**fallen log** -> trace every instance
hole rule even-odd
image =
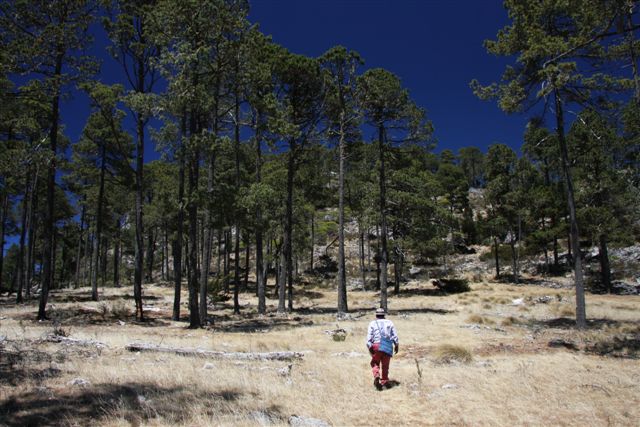
[[[267,360],[284,361],[288,361],[296,359],[302,359],[304,354],[300,352],[285,351],[279,352],[268,352],[264,353],[246,352],[228,352],[207,350],[199,348],[181,348],[163,347],[152,344],[144,343],[131,343],[125,346],[125,349],[132,352],[151,352],[170,353],[185,356],[203,357],[213,359],[246,360],[252,360],[263,361]]]

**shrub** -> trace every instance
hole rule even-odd
[[[499,259],[501,263],[511,263],[512,259],[511,249],[509,245],[498,245],[498,253]],[[479,258],[482,262],[493,262],[495,259],[495,248],[496,247],[492,246],[490,251],[482,253]]]
[[[452,345],[448,344],[444,344],[436,348],[434,352],[434,362],[441,364],[456,363],[470,363],[473,359],[471,352],[465,348],[460,346]]]
[[[434,280],[433,284],[441,291],[447,293],[459,293],[468,292],[471,290],[469,286],[468,280],[460,278],[444,279]]]

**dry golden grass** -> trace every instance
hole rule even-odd
[[[242,316],[233,316],[228,308],[213,311],[216,321],[213,329],[188,330],[184,322],[171,322],[172,288],[146,285],[147,303],[159,311],[149,311],[150,322],[141,325],[132,320],[133,300],[122,298],[130,289],[106,289],[101,296],[105,305],[88,301],[88,288],[52,293],[50,312],[55,322],[35,322],[36,302],[18,307],[1,299],[0,336],[6,336],[0,360],[0,424],[11,425],[204,426],[287,425],[290,415],[318,418],[336,426],[378,424],[381,412],[396,425],[635,425],[640,417],[640,365],[637,344],[640,340],[640,297],[588,296],[587,305],[591,328],[577,332],[565,313],[572,309],[573,296],[570,290],[553,290],[531,286],[473,283],[470,294],[438,296],[427,283],[414,283],[397,296],[390,295],[389,310],[400,336],[400,353],[392,359],[390,376],[400,385],[380,393],[374,390],[364,338],[379,297],[373,292],[350,292],[349,304],[354,320],[337,321],[335,315],[335,290],[307,286],[296,307],[304,310],[285,316],[274,315],[276,300],[269,300],[269,315],[259,318],[255,313],[255,299],[251,293],[241,294]],[[289,375],[278,372],[290,364],[285,362],[214,361],[163,354],[126,352],[123,347],[134,340],[176,347],[199,347],[211,350],[261,352],[283,350],[306,351],[303,360],[292,363]],[[93,339],[105,342],[109,348],[72,347],[40,341],[57,326],[73,338]],[[579,351],[549,347],[548,342],[555,339],[573,342]],[[335,341],[324,332],[338,327],[347,330],[345,341]],[[537,297],[554,296],[552,303],[535,303]],[[467,363],[436,363],[444,356]],[[84,386],[69,384],[79,377],[89,382]],[[511,304],[520,297],[526,302],[521,306]],[[484,324],[474,329],[469,323]]]

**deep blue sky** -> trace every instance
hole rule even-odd
[[[382,67],[398,75],[418,104],[426,110],[436,129],[437,151],[475,145],[485,151],[490,144],[497,142],[505,143],[519,151],[527,116],[507,116],[492,102],[479,101],[471,91],[468,83],[475,77],[485,84],[498,79],[508,61],[487,54],[482,44],[485,39],[494,38],[498,30],[509,22],[501,1],[493,0],[285,0],[251,0],[250,22],[259,23],[263,32],[272,36],[274,41],[294,52],[311,56],[319,56],[333,46],[339,44],[359,52],[366,62],[363,69]],[[108,42],[101,28],[95,24],[92,31],[96,39],[89,52],[103,59],[102,69],[99,79],[105,83],[124,83],[124,76],[120,67],[107,53],[105,47]],[[67,133],[73,142],[77,141],[88,114],[87,98],[77,92],[73,100],[68,101],[62,111]],[[158,159],[150,140],[145,149],[147,160]]]
[[[489,144],[499,141],[519,150],[526,121],[525,116],[508,116],[499,109],[495,102],[484,102],[477,99],[469,89],[469,82],[474,78],[485,84],[499,79],[507,61],[487,54],[483,46],[483,40],[495,37],[498,30],[508,23],[507,13],[499,0],[285,0],[252,0],[251,5],[250,21],[259,23],[262,31],[273,36],[274,41],[296,53],[318,56],[333,46],[339,44],[359,52],[365,60],[365,68],[383,67],[399,76],[416,102],[426,110],[436,129],[437,151],[447,148],[456,151],[461,147],[475,145],[485,151]]]

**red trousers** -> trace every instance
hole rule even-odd
[[[380,378],[380,366],[382,371],[380,382],[381,385],[385,385],[389,381],[388,375],[391,356],[378,350],[379,346],[379,343],[375,343],[371,348],[374,350],[370,364],[374,378]]]

